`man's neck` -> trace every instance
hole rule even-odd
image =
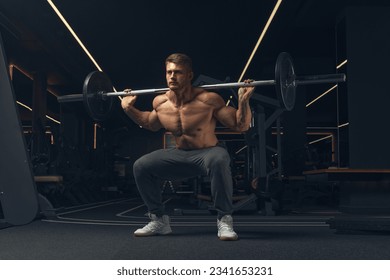
[[[193,92],[192,87],[190,84],[188,87],[178,90],[171,90],[170,101],[177,107],[179,107],[187,103],[193,99]]]

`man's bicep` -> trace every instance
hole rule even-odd
[[[158,130],[163,127],[162,126],[158,117],[158,115],[155,109],[153,109],[150,113],[148,118],[149,128],[154,131]]]
[[[230,106],[223,106],[215,112],[215,116],[218,121],[225,126],[229,128],[234,129],[236,128],[236,109]]]

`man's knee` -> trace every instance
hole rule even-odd
[[[148,168],[148,162],[149,162],[145,156],[143,156],[135,161],[133,165],[133,173],[135,176],[141,174]]]
[[[230,156],[228,152],[224,149],[220,151],[219,151],[213,155],[213,156],[210,163],[211,166],[209,166],[213,168],[224,167],[230,167]]]

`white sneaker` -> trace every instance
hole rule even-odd
[[[161,216],[163,217],[158,217],[154,214],[149,214],[149,217],[151,220],[147,225],[142,228],[138,229],[134,232],[134,236],[139,237],[143,237],[157,235],[166,235],[172,233],[172,231],[169,223],[170,221],[169,217],[166,215]]]
[[[231,215],[225,215],[219,220],[217,220],[218,234],[219,239],[225,241],[233,241],[238,239],[238,235],[234,232],[233,227],[233,219]]]

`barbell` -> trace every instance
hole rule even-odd
[[[295,73],[292,57],[286,52],[282,52],[278,56],[275,67],[275,80],[255,80],[250,83],[240,82],[224,83],[204,85],[198,87],[210,90],[226,88],[232,88],[254,86],[267,86],[274,85],[276,90],[277,97],[279,101],[279,107],[291,112],[295,104],[296,86],[301,85],[344,82],[346,79],[346,74],[333,74],[305,76],[297,77]],[[106,120],[113,109],[113,99],[109,97],[119,96],[136,95],[161,94],[169,91],[169,88],[147,89],[115,92],[112,85],[111,81],[105,73],[100,71],[94,71],[89,74],[84,81],[83,90],[83,94],[73,94],[57,97],[59,103],[73,102],[78,101],[83,101],[86,109],[91,118],[98,122]]]

